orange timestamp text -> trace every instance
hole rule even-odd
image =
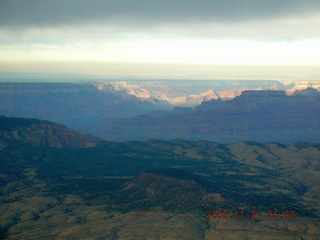
[[[206,212],[206,219],[260,219],[264,218],[273,219],[292,219],[296,218],[296,212],[293,210],[287,210],[283,211],[275,210],[269,210],[268,212],[264,212],[255,210],[248,211],[238,210],[233,211],[221,210],[209,210],[207,211]]]

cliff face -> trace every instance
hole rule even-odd
[[[9,118],[2,116],[0,118],[0,138],[9,139],[20,141],[34,145],[42,146],[46,146],[58,148],[75,148],[92,147],[102,140],[96,137],[91,136],[85,133],[77,132],[67,128],[63,125],[50,122],[46,121],[42,121],[35,119],[13,118]]]

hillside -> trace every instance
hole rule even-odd
[[[4,139],[8,139],[15,140],[34,145],[40,146],[44,146],[60,148],[72,148],[91,147],[95,146],[99,142],[103,141],[97,137],[90,136],[89,134],[82,132],[77,132],[67,128],[63,125],[47,121],[42,121],[37,119],[15,118],[9,118],[4,116],[0,116],[0,138]]]
[[[206,141],[188,141],[179,139],[170,141],[152,140],[144,142],[101,142],[94,147],[69,149],[44,146],[40,143],[28,144],[0,135],[0,187],[0,238],[18,239],[31,238],[43,239],[52,238],[97,238],[138,239],[147,236],[151,237],[183,239],[188,238],[206,239],[218,233],[233,239],[253,238],[264,239],[266,233],[276,239],[316,239],[320,237],[319,181],[320,157],[320,145],[301,142],[287,145],[277,143],[239,142],[231,144],[222,144]],[[19,119],[15,119],[6,127],[14,132],[21,124]],[[56,129],[63,132],[71,137],[73,133],[62,129]],[[177,227],[182,234],[177,236]],[[23,122],[28,125],[28,121]]]

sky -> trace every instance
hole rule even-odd
[[[160,0],[22,0],[0,0],[0,74],[17,73],[66,74],[74,74],[105,78],[168,79],[258,79],[291,80],[320,80],[320,0]]]

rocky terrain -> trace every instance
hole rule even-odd
[[[208,101],[212,99],[217,99],[228,100],[240,95],[242,91],[249,90],[286,90],[290,92],[291,88],[295,87],[295,90],[300,90],[308,87],[309,86],[304,83],[300,86],[296,83],[290,82],[284,84],[278,81],[273,81],[269,80],[263,81],[245,80],[231,81],[214,80],[176,81],[130,81],[113,82],[111,83],[116,89],[124,91],[131,95],[132,95],[144,100],[154,102],[154,100],[166,101],[167,102],[174,106],[183,107],[195,107],[199,105],[204,101]],[[303,88],[300,87],[305,86],[307,86]]]

